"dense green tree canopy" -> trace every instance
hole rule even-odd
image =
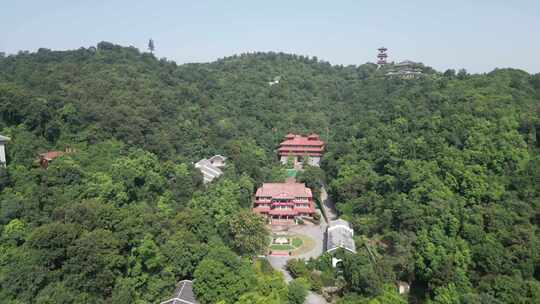
[[[424,75],[413,80],[387,76],[374,65],[334,66],[315,58],[277,53],[253,53],[224,58],[211,63],[181,65],[135,49],[101,41],[97,46],[69,51],[40,50],[0,57],[0,134],[11,137],[7,147],[8,167],[0,169],[0,299],[7,303],[154,303],[169,297],[177,280],[196,278],[195,290],[203,303],[274,303],[299,302],[306,286],[296,282],[288,289],[279,275],[246,258],[261,251],[266,234],[259,220],[247,211],[255,187],[266,181],[282,180],[285,175],[274,152],[284,134],[318,132],[327,143],[321,170],[310,168],[297,177],[318,192],[323,181],[341,216],[351,221],[356,233],[358,254],[345,259],[338,272],[330,269],[326,256],[315,266],[295,270],[308,276],[316,267],[325,269],[309,281],[311,290],[319,290],[327,281],[342,286],[343,303],[402,303],[404,299],[393,290],[396,279],[411,283],[410,302],[455,303],[532,303],[540,297],[540,76],[513,69],[500,69],[481,75],[451,70],[442,74],[423,66]],[[224,175],[206,187],[192,163],[217,153],[228,157]],[[72,152],[53,160],[47,170],[34,163],[39,153],[69,148]],[[280,76],[279,84],[267,83]]]

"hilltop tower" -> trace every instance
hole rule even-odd
[[[387,52],[387,48],[383,47],[382,47],[378,49],[379,52],[377,56],[378,60],[377,63],[379,66],[379,68],[383,66],[387,63],[386,60],[386,59],[388,56],[386,52]]]

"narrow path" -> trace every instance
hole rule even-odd
[[[335,208],[335,205],[328,196],[328,194],[326,190],[324,184],[321,188],[321,192],[320,196],[321,204],[328,218],[328,220],[333,220],[337,219],[337,212]]]
[[[280,271],[284,274],[284,278],[287,283],[290,283],[293,279],[286,269],[286,264],[290,257],[272,257],[271,260],[269,256],[269,261],[272,266],[276,269]],[[305,301],[306,304],[328,304],[324,297],[316,293],[309,291]]]

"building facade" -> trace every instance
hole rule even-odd
[[[387,76],[398,77],[404,79],[411,79],[419,77],[423,74],[421,67],[423,67],[423,64],[419,62],[415,62],[410,60],[406,60],[393,64],[392,68],[386,73]]]
[[[315,134],[314,133],[306,137],[299,135],[288,133],[280,144],[278,150],[278,154],[280,158],[280,162],[286,165],[289,161],[293,162],[294,168],[302,168],[303,164],[320,167],[320,160],[324,152],[325,143],[321,141],[319,135]]]
[[[6,161],[7,163],[6,156],[6,148],[5,148],[8,141],[9,143],[10,139],[10,138],[0,135],[0,166],[6,166]]]
[[[264,183],[256,192],[253,208],[253,212],[265,216],[271,224],[279,225],[296,224],[298,219],[302,217],[312,217],[315,212],[313,197],[311,189],[307,188],[304,183],[288,182],[286,183]]]

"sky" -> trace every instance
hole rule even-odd
[[[102,40],[146,50],[149,37],[155,41],[155,55],[181,63],[196,62],[208,62],[231,55],[257,51],[277,51],[313,56],[333,64],[356,65],[375,61],[378,46],[387,46],[390,61],[412,60],[422,62],[440,71],[464,68],[471,73],[485,73],[497,68],[518,68],[533,73],[540,73],[540,0],[457,0],[447,1],[395,0],[305,1],[301,0],[227,1],[188,1],[100,0],[86,1],[78,0],[18,1],[0,0],[0,52],[14,54],[21,50],[35,51],[39,48],[62,50],[93,46]]]

